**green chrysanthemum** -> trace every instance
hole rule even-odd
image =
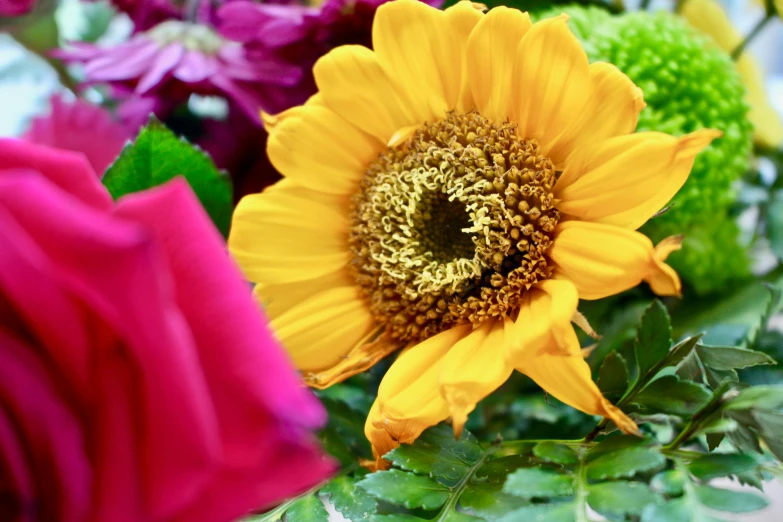
[[[672,207],[667,213],[652,220],[642,230],[656,241],[673,233],[686,233],[683,251],[671,255],[670,262],[700,294],[724,287],[727,282],[744,278],[749,272],[746,250],[739,243],[737,226],[729,221],[728,211],[737,196],[731,185],[748,169],[752,150],[752,126],[747,117],[749,109],[744,100],[745,90],[730,58],[682,20],[667,13],[650,14],[643,12],[612,16],[600,9],[571,6],[554,8],[540,13],[540,18],[547,18],[566,11],[571,17],[571,28],[582,41],[591,61],[605,61],[615,64],[643,90],[647,106],[641,114],[637,129],[659,131],[679,136],[701,128],[717,128],[725,135],[710,145],[697,159],[690,178],[672,201]]]

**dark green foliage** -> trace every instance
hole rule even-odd
[[[113,198],[117,199],[125,195],[148,189],[165,183],[178,176],[183,176],[187,181],[216,226],[224,236],[228,235],[231,216],[233,210],[231,181],[229,177],[218,170],[208,155],[200,149],[179,138],[155,118],[151,117],[150,122],[141,130],[134,143],[126,145],[118,158],[108,169],[103,178],[103,182]]]

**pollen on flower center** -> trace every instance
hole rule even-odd
[[[205,54],[215,54],[222,48],[225,42],[214,30],[205,25],[175,20],[170,20],[162,22],[145,33],[152,40],[156,42],[162,47],[174,43],[179,43],[186,49],[195,51],[199,51]]]
[[[490,317],[511,316],[519,309],[523,293],[537,282],[551,277],[554,268],[547,256],[559,217],[552,194],[557,175],[550,159],[540,154],[536,141],[517,136],[512,123],[497,124],[474,111],[463,114],[451,113],[441,121],[426,124],[404,143],[383,152],[368,168],[353,200],[350,244],[353,255],[351,271],[365,293],[376,321],[386,327],[387,334],[401,341],[419,341],[458,324],[478,324]]]

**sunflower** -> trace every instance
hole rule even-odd
[[[391,352],[404,350],[384,376],[365,428],[378,459],[399,442],[412,442],[424,429],[450,418],[457,436],[477,403],[507,380],[515,369],[529,376],[547,392],[583,412],[609,417],[625,432],[637,432],[636,424],[601,395],[584,360],[572,322],[590,329],[577,310],[578,299],[600,299],[647,281],[658,295],[679,295],[679,277],[664,261],[679,245],[679,238],[666,239],[657,247],[636,230],[662,208],[686,181],[696,155],[720,133],[705,129],[679,138],[659,133],[632,133],[644,104],[641,91],[613,65],[589,62],[563,16],[532,24],[527,13],[500,6],[483,15],[478,4],[461,2],[443,12],[413,0],[396,0],[379,7],[373,26],[373,50],[359,46],[338,47],[319,60],[313,69],[319,92],[304,105],[265,119],[270,133],[267,153],[285,178],[262,193],[243,198],[235,213],[229,245],[269,316],[274,330],[311,387],[323,388],[367,369]]]

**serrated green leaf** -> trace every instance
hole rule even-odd
[[[487,481],[495,483],[503,483],[508,475],[510,473],[520,468],[532,467],[538,463],[526,456],[518,455],[510,455],[488,461],[475,472],[473,478],[474,481]]]
[[[746,409],[767,410],[775,410],[783,407],[783,386],[767,385],[762,386],[756,386],[742,390],[737,397],[728,402],[724,409],[727,410],[742,410]]]
[[[511,512],[495,522],[518,522],[522,521],[529,522],[574,522],[576,519],[576,509],[574,505],[570,503],[562,503],[558,504],[539,504],[526,506]]]
[[[657,504],[650,504],[642,511],[641,522],[693,522],[695,519],[691,508],[685,499],[676,499]],[[708,522],[700,517],[698,522]]]
[[[319,436],[327,452],[339,460],[344,465],[350,465],[356,463],[359,458],[370,459],[371,455],[364,432],[365,415],[355,410],[342,401],[330,398],[322,397],[321,401],[329,413],[327,427],[320,432]]]
[[[671,343],[671,326],[668,312],[663,304],[656,298],[645,311],[638,329],[634,345],[635,356],[640,377],[644,376],[667,356]]]
[[[591,462],[600,458],[605,455],[608,455],[619,451],[641,446],[645,446],[649,443],[644,439],[638,437],[627,435],[621,435],[608,438],[602,441],[597,445],[589,450],[586,461]]]
[[[434,477],[450,480],[456,480],[462,477],[481,456],[483,451],[480,445],[473,435],[465,431],[459,440],[455,438],[452,427],[445,425],[439,425],[427,430],[411,445],[403,445],[389,453],[388,458],[399,461],[401,467],[430,475]]]
[[[656,471],[664,467],[666,463],[666,459],[657,448],[634,447],[605,455],[587,464],[587,477],[592,480],[601,480],[623,478],[630,478],[639,473]]]
[[[725,434],[719,433],[708,433],[705,438],[706,438],[708,449],[710,451],[714,451],[721,443],[725,439]],[[737,424],[737,427],[734,431],[739,428]]]
[[[740,369],[760,365],[772,365],[777,364],[775,360],[765,353],[742,348],[709,346],[699,344],[695,347],[702,362],[707,366],[715,370],[725,370]]]
[[[574,487],[574,477],[547,469],[535,468],[523,468],[516,471],[508,476],[503,488],[503,492],[527,499],[538,498],[542,499],[573,495]]]
[[[569,446],[550,442],[542,442],[533,447],[533,454],[537,457],[545,461],[562,465],[569,465],[578,462],[578,458],[576,454]]]
[[[388,471],[381,471],[370,474],[356,484],[376,497],[396,505],[401,505],[409,509],[420,508],[429,510],[436,509],[443,505],[449,497],[449,489],[445,486],[428,477],[393,469]]]
[[[705,376],[708,384],[711,388],[715,389],[721,386],[724,382],[737,383],[739,382],[739,377],[736,370],[731,369],[729,370],[716,370],[709,367],[705,367]]]
[[[233,208],[231,182],[229,177],[219,171],[210,158],[205,152],[178,138],[167,128],[154,117],[141,131],[135,141],[124,148],[118,158],[107,170],[103,178],[103,183],[114,199],[160,185],[180,175],[185,178],[218,229],[227,237]]]
[[[638,482],[617,481],[596,484],[588,486],[588,503],[593,510],[608,517],[615,515],[640,515],[648,505],[657,503],[662,500],[658,495],[651,491],[646,484]]]
[[[726,434],[727,438],[736,449],[743,453],[763,453],[759,443],[758,436],[745,425],[740,422],[739,421],[737,429]]]
[[[755,420],[761,436],[769,449],[778,459],[783,461],[783,414],[775,412],[763,411],[754,411],[752,414]]]
[[[367,520],[370,516],[376,512],[377,506],[377,501],[371,495],[361,488],[357,487],[353,479],[343,476],[335,478],[331,481],[319,491],[319,495],[327,498],[333,504],[334,508],[346,518],[353,521]]]
[[[735,491],[726,489],[717,488],[705,485],[695,485],[696,493],[700,502],[707,507],[720,511],[725,511],[735,513],[742,513],[755,511],[762,509],[768,505],[768,501],[763,497],[755,493]]]
[[[757,467],[757,461],[752,456],[743,454],[708,454],[693,460],[688,465],[689,472],[697,478],[705,481],[715,478],[733,475],[751,470]]]
[[[711,399],[711,393],[706,387],[689,381],[681,381],[670,375],[657,379],[648,385],[638,394],[633,398],[632,402],[652,410],[669,414],[686,415],[695,413]]]
[[[623,395],[628,386],[628,373],[627,364],[624,358],[618,352],[611,352],[604,360],[599,370],[599,376],[597,380],[597,385],[607,399],[613,402]]]
[[[672,497],[683,495],[683,490],[686,479],[679,470],[673,469],[661,472],[654,476],[650,483],[650,487],[657,492]]]
[[[683,339],[672,348],[666,358],[665,366],[677,366],[684,359],[692,353],[694,348],[701,339],[703,335],[699,334],[694,336]]]
[[[738,425],[736,421],[727,417],[714,417],[714,418],[704,423],[699,429],[698,433],[708,434],[725,433],[736,430]]]
[[[329,515],[320,499],[311,494],[298,499],[286,510],[282,520],[285,522],[329,522]]]
[[[502,483],[486,483],[482,484],[470,484],[459,498],[459,506],[461,510],[466,512],[486,519],[493,520],[523,506],[529,504],[528,500],[502,492]]]

